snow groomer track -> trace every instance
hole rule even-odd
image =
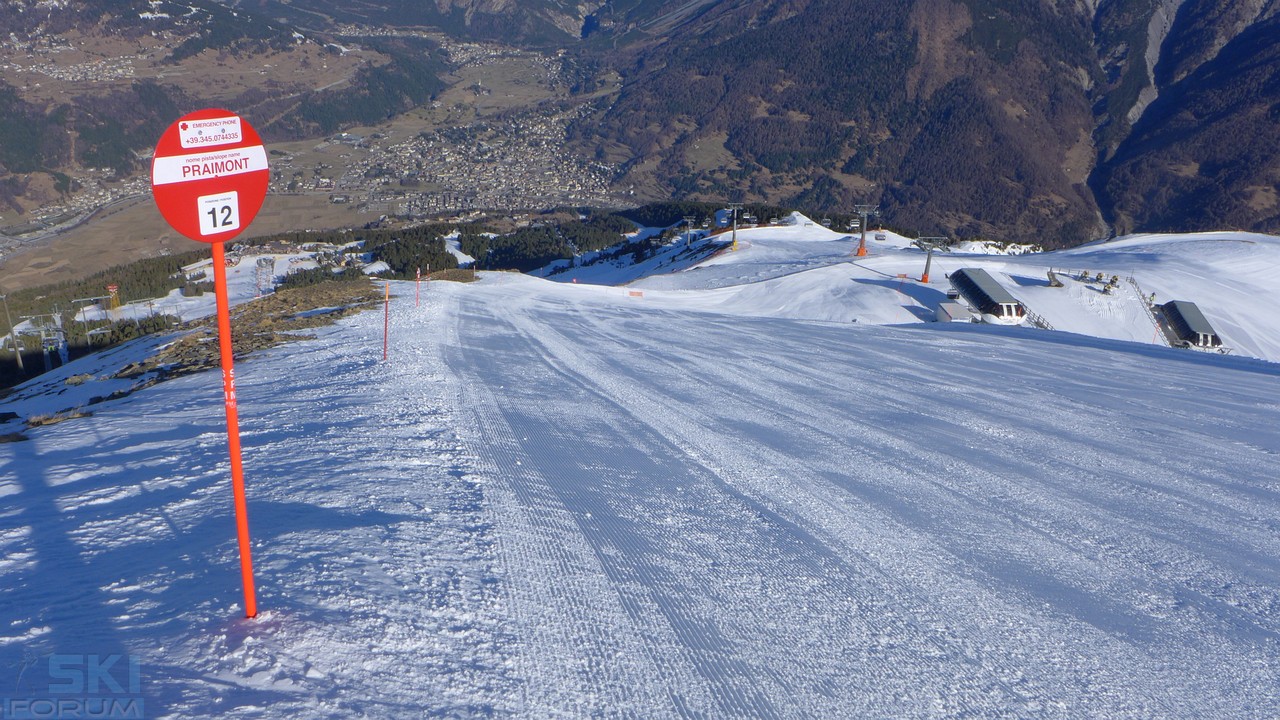
[[[1121,358],[1113,379],[1101,380],[1089,350],[1066,364],[1049,362],[1052,345],[956,336],[922,349],[918,332],[646,310],[575,287],[531,294],[527,279],[510,278],[478,293],[455,292],[445,307],[447,362],[458,373],[464,435],[476,441],[507,577],[523,706],[535,714],[670,716],[835,717],[940,715],[1181,716],[1187,707],[1220,708],[1272,703],[1274,671],[1240,674],[1232,669],[1273,661],[1277,644],[1275,527],[1235,522],[1257,496],[1235,481],[1236,471],[1209,461],[1194,471],[1147,441],[1143,420],[1171,412],[1187,421],[1176,431],[1188,457],[1224,459],[1232,428],[1199,423],[1205,412],[1176,393],[1155,388],[1126,401],[1143,360]],[[1275,458],[1245,447],[1241,460],[1256,473]],[[1012,355],[1025,370],[1014,379],[1003,368]],[[1126,418],[1111,418],[1099,408],[1121,408]],[[1224,563],[1226,546],[1244,553]]]

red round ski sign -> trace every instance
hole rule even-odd
[[[189,113],[173,123],[163,134],[157,144],[152,163],[152,186],[155,202],[162,215],[175,230],[186,237],[200,242],[219,243],[232,239],[253,221],[264,200],[270,180],[266,152],[258,135],[247,121],[229,111],[211,108]]]

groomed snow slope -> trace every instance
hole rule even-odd
[[[0,445],[0,659],[0,698],[47,696],[49,654],[131,654],[139,660],[147,717],[551,716],[716,717],[1272,717],[1280,706],[1280,366],[1268,362],[1024,328],[851,323],[827,305],[847,296],[868,319],[921,305],[901,289],[886,251],[858,265],[838,264],[743,287],[668,292],[554,283],[518,275],[482,273],[479,284],[424,283],[420,308],[408,283],[392,301],[390,360],[381,362],[382,313],[366,313],[237,365],[261,618],[242,620],[218,374],[187,376],[94,408],[94,416],[29,431],[31,441]],[[80,360],[5,402],[23,412],[60,403],[58,377],[97,371]],[[811,296],[774,309],[779,287]],[[1019,258],[999,258],[1018,276]],[[1179,251],[1165,247],[1151,268]]]
[[[628,286],[645,291],[651,299],[677,302],[687,294],[689,307],[706,307],[708,301],[727,312],[883,324],[898,324],[933,320],[938,303],[946,299],[949,272],[964,267],[984,267],[1015,296],[1059,331],[1159,345],[1155,327],[1143,307],[1153,292],[1158,304],[1173,299],[1194,301],[1201,308],[1232,353],[1280,362],[1280,315],[1273,308],[1280,294],[1280,238],[1247,233],[1210,233],[1133,236],[1062,251],[1013,255],[948,252],[934,253],[929,283],[919,282],[925,268],[925,254],[908,239],[891,232],[869,234],[869,256],[855,257],[856,242],[849,236],[829,231],[795,214],[790,225],[739,230],[739,250],[723,252],[693,268],[675,273],[649,276]],[[1104,283],[1079,281],[1083,272],[1123,278],[1115,292],[1104,292]],[[1050,287],[1048,272],[1053,271],[1065,287]],[[719,290],[708,299],[705,290]]]

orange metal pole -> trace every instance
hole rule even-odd
[[[388,356],[389,320],[389,280],[386,283],[385,305],[384,326],[384,346],[383,361],[387,360]]]
[[[224,243],[212,243],[212,249],[220,351],[222,367],[230,460],[244,598],[245,618],[255,618],[257,613],[245,490],[238,423],[238,414],[233,361],[233,355]]]

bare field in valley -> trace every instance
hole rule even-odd
[[[199,248],[201,244],[178,235],[165,222],[148,196],[123,203],[121,208],[108,216],[52,238],[37,241],[0,260],[0,286],[7,291],[81,278],[108,268],[155,256],[165,251],[177,253]],[[375,214],[359,212],[352,206],[330,204],[326,193],[302,195],[269,195],[246,238],[292,231],[344,228],[361,225],[377,218]]]

